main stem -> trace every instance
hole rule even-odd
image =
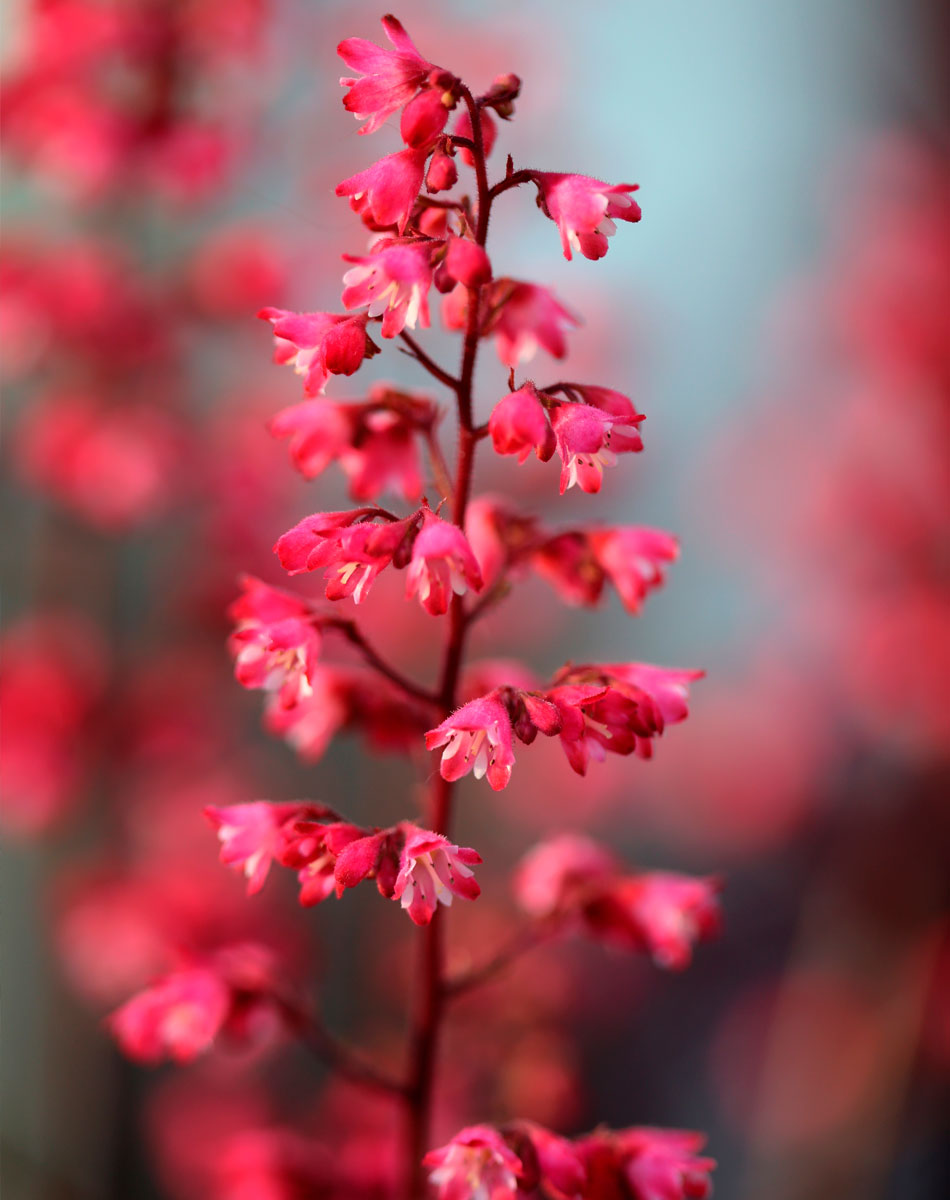
[[[422,933],[421,956],[412,1026],[410,1077],[407,1093],[408,1115],[406,1140],[407,1164],[407,1200],[422,1200],[425,1192],[425,1175],[421,1160],[428,1147],[439,1033],[447,994],[444,967],[444,914],[438,909]],[[480,288],[469,288],[467,321],[458,385],[456,390],[459,431],[452,518],[455,525],[463,527],[470,494],[478,438],[473,425],[473,384],[480,332]],[[457,707],[457,690],[469,620],[461,596],[452,596],[448,632],[439,687],[439,701],[444,718]],[[475,241],[482,247],[486,242],[491,202],[479,108],[468,88],[461,92],[470,116],[473,130],[473,151],[478,193],[478,206]],[[433,781],[427,825],[433,832],[448,836],[451,824],[453,784],[436,775]]]

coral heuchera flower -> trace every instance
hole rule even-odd
[[[553,455],[556,445],[555,435],[548,418],[546,410],[534,385],[527,383],[498,402],[492,412],[488,423],[494,450],[501,455],[517,454],[519,463],[524,462],[533,450],[541,461],[548,461]]]
[[[430,750],[445,746],[441,759],[440,772],[445,780],[454,781],[472,771],[478,780],[487,775],[488,781],[493,790],[501,790],[509,782],[514,761],[511,722],[506,708],[494,695],[490,694],[463,705],[437,727],[426,734],[426,747]]]
[[[384,338],[394,338],[407,326],[413,330],[417,323],[427,329],[430,323],[428,295],[433,276],[431,243],[389,241],[369,255],[362,257],[344,256],[345,260],[355,265],[344,274],[343,305],[348,309],[368,306],[368,316],[383,316],[381,332]]]
[[[638,222],[642,215],[640,207],[629,194],[639,188],[634,184],[609,185],[587,176],[534,171],[531,176],[539,187],[540,202],[544,210],[559,227],[564,257],[570,260],[575,249],[591,260],[601,259],[608,250],[608,238],[616,232],[616,220]]]
[[[413,544],[412,556],[407,573],[407,597],[417,595],[422,606],[432,615],[441,615],[447,611],[452,594],[463,595],[470,589],[478,592],[482,586],[482,579],[478,564],[463,531],[457,526],[442,520],[429,510],[425,510],[423,525]]]
[[[231,990],[217,972],[203,967],[174,973],[133,997],[112,1014],[108,1021],[111,1031],[127,1056],[141,1062],[154,1064],[167,1056],[181,1063],[190,1061],[209,1048],[227,1020],[231,1007]]]
[[[248,880],[247,889],[249,895],[254,894],[262,889],[272,862],[278,856],[283,844],[282,829],[289,823],[315,816],[317,811],[313,807],[292,803],[275,804],[261,801],[223,807],[207,806],[205,815],[215,830],[221,843],[220,858],[222,862],[243,871]]]
[[[516,1200],[519,1179],[522,1174],[522,1162],[506,1144],[500,1133],[489,1126],[471,1126],[463,1129],[446,1145],[427,1154],[422,1162],[430,1169],[429,1182],[436,1189],[437,1200]]]
[[[648,951],[657,965],[674,970],[681,970],[690,964],[693,946],[698,942],[714,936],[720,930],[721,920],[718,895],[721,885],[717,878],[696,878],[668,872],[653,872],[625,879],[615,890],[611,900],[623,914],[630,935]],[[620,930],[620,941],[627,940]]]
[[[625,1158],[624,1173],[636,1200],[704,1200],[713,1192],[708,1173],[716,1167],[715,1159],[696,1156],[707,1140],[702,1134],[689,1131],[642,1128],[634,1128],[622,1132],[618,1137]]]
[[[363,171],[341,182],[336,188],[337,196],[350,196],[358,211],[367,211],[374,222],[380,227],[397,226],[400,235],[404,232],[412,209],[422,187],[428,150],[410,148],[385,157]]]
[[[312,695],[313,672],[319,658],[322,639],[309,603],[248,576],[242,580],[243,593],[229,609],[229,616],[238,624],[228,641],[235,660],[235,676],[243,686],[279,692],[282,703],[291,707],[300,697]]]
[[[257,316],[272,323],[276,340],[274,358],[277,363],[292,363],[296,372],[304,377],[304,390],[308,396],[322,395],[330,374],[352,375],[364,360],[378,351],[366,333],[367,315],[350,316],[320,312],[298,313],[270,307],[261,310]]]
[[[556,438],[557,450],[562,462],[560,485],[561,494],[576,484],[585,492],[593,494],[600,491],[604,467],[615,465],[617,453],[641,450],[643,445],[637,427],[643,416],[635,415],[630,419],[614,416],[588,404],[563,404],[556,407],[552,414],[552,423]]]
[[[345,109],[367,123],[358,132],[366,134],[376,131],[390,115],[410,102],[435,68],[421,56],[401,24],[393,15],[387,15],[382,18],[384,30],[394,50],[387,50],[361,38],[347,38],[338,45],[338,53],[348,67],[362,75],[363,79],[343,77],[339,82],[349,90],[343,101]]]
[[[491,290],[489,316],[486,331],[494,335],[499,358],[505,366],[514,367],[532,358],[540,347],[557,359],[566,357],[567,347],[563,326],[579,324],[577,318],[558,301],[550,289],[530,283],[507,279],[496,280]]]
[[[416,925],[428,924],[440,903],[450,907],[454,895],[473,901],[481,891],[471,868],[483,860],[475,850],[454,845],[445,837],[406,823],[402,827],[406,837],[400,860],[400,866],[393,894]]]

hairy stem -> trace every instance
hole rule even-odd
[[[422,933],[421,956],[413,1017],[407,1129],[407,1200],[422,1200],[425,1193],[425,1175],[420,1161],[428,1146],[439,1037],[446,997],[444,962],[444,912],[438,910]],[[473,429],[473,385],[480,331],[480,287],[468,288],[468,311],[459,378],[453,386],[457,401],[459,436],[452,514],[454,524],[463,527],[471,490],[478,438]],[[464,656],[464,645],[469,622],[461,596],[453,596],[438,697],[443,715],[448,716],[457,705],[458,683]],[[478,193],[475,241],[483,247],[487,237],[491,200],[478,104],[467,88],[462,93],[474,127],[472,145]],[[438,775],[433,779],[428,826],[435,832],[448,836],[451,826],[453,785]]]

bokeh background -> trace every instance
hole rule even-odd
[[[948,904],[950,225],[946,7],[930,0],[802,0],[794,4],[408,0],[397,13],[425,54],[483,89],[497,73],[515,70],[525,87],[495,160],[640,183],[644,222],[619,232],[605,261],[562,260],[555,231],[521,192],[503,197],[491,239],[495,269],[550,285],[586,322],[572,340],[571,374],[628,390],[645,414],[646,453],[610,472],[602,496],[558,499],[550,470],[486,461],[478,481],[551,518],[628,520],[676,530],[684,548],[666,587],[633,622],[613,603],[594,613],[563,610],[541,583],[529,583],[480,632],[480,654],[520,656],[547,672],[565,660],[631,659],[707,668],[688,722],[665,738],[653,763],[614,760],[579,781],[541,745],[522,755],[509,790],[463,787],[458,838],[486,856],[485,902],[452,917],[458,947],[492,945],[511,917],[507,869],[544,832],[590,829],[638,864],[725,875],[725,934],[679,976],[578,943],[539,953],[461,1013],[448,1043],[439,1129],[520,1113],[572,1133],[602,1121],[705,1129],[718,1162],[717,1194],[740,1200],[929,1200],[950,1193],[944,1122],[950,1062]],[[302,914],[283,879],[251,902],[217,856],[200,808],[260,798],[345,797],[353,818],[395,820],[411,809],[415,773],[401,757],[373,760],[349,737],[312,766],[260,730],[260,703],[232,681],[224,612],[243,570],[279,583],[270,545],[305,512],[344,506],[338,478],[303,483],[264,424],[298,396],[298,380],[274,366],[257,307],[336,308],[342,249],[359,251],[363,234],[333,185],[398,144],[396,128],[364,141],[341,106],[335,45],[346,34],[381,39],[374,5],[326,0],[18,0],[4,9],[3,472],[2,833],[3,1180],[10,1198],[232,1197],[248,1130],[278,1126],[320,1141],[357,1129],[347,1154],[363,1159],[390,1117],[329,1083],[291,1047],[264,1062],[220,1057],[180,1070],[143,1071],[122,1061],[101,1027],[102,1015],[162,967],[171,941],[259,936],[295,966],[336,1028],[388,1055],[399,1042],[407,930],[369,894]],[[375,636],[407,665],[433,660],[433,624],[380,584],[366,615]],[[411,363],[390,352],[370,365],[378,377],[429,390]],[[486,353],[477,397],[484,416],[503,389],[502,370]]]

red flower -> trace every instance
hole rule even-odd
[[[546,410],[533,383],[527,383],[518,390],[509,394],[496,404],[489,419],[489,429],[495,451],[500,454],[517,454],[519,463],[523,463],[533,449],[540,461],[548,461],[554,453],[556,441]]]
[[[637,190],[638,185],[609,185],[592,178],[580,175],[534,171],[531,176],[539,189],[541,206],[546,213],[559,227],[565,259],[572,259],[572,247],[589,259],[599,259],[607,253],[608,239],[616,230],[615,220],[638,222],[641,218],[641,209],[628,193]]]
[[[413,543],[412,556],[407,573],[407,597],[417,595],[422,606],[432,615],[441,615],[448,611],[451,594],[463,595],[470,588],[478,592],[482,587],[482,579],[478,564],[464,533],[456,526],[444,521],[426,508],[422,527]]]
[[[251,576],[242,578],[243,594],[230,606],[229,615],[238,625],[228,641],[235,660],[235,676],[244,687],[278,691],[283,705],[292,706],[300,697],[312,694],[312,676],[319,657],[322,638],[315,623],[313,609],[306,601],[274,588]]]
[[[257,315],[273,324],[275,339],[275,361],[279,363],[293,363],[296,373],[304,376],[304,390],[308,396],[322,395],[330,374],[352,375],[365,360],[379,351],[366,333],[367,315],[348,316],[321,312],[297,313],[275,308],[264,308]]]
[[[434,68],[432,64],[423,59],[400,23],[395,17],[388,15],[381,19],[387,37],[395,49],[387,50],[361,38],[347,38],[339,44],[337,51],[347,66],[362,75],[362,79],[344,77],[339,82],[349,90],[343,101],[345,109],[366,122],[359,132],[365,135],[378,129],[391,114],[411,101]]]
[[[417,926],[430,923],[439,903],[450,906],[454,895],[473,901],[480,893],[480,888],[473,876],[472,866],[482,861],[480,855],[471,848],[461,848],[442,836],[419,828],[409,823],[405,823],[400,827],[406,838],[400,858],[400,867],[393,894]]]
[[[241,869],[248,880],[247,889],[248,895],[258,893],[263,886],[272,863],[281,853],[285,838],[285,830],[296,821],[317,819],[324,810],[316,806],[297,803],[272,803],[260,801],[224,807],[208,806],[203,813],[214,828],[221,843],[220,857],[221,863]]]
[[[209,968],[199,967],[174,973],[133,997],[112,1014],[108,1021],[110,1029],[124,1052],[131,1058],[144,1063],[157,1063],[167,1056],[181,1063],[190,1061],[209,1048],[224,1026],[230,1012],[232,999],[230,989],[217,972]]]
[[[483,1197],[487,1200],[516,1200],[518,1193],[518,1181],[522,1175],[522,1162],[507,1145],[499,1132],[492,1127],[483,1125],[464,1128],[455,1135],[447,1145],[426,1154],[423,1163],[429,1169],[429,1182],[439,1200],[472,1200]]]
[[[429,150],[410,148],[385,157],[363,171],[339,183],[335,189],[338,196],[350,196],[356,212],[367,213],[378,228],[397,227],[400,234],[404,233],[413,207],[422,187]]]
[[[538,285],[507,279],[496,280],[491,292],[489,314],[486,332],[494,335],[499,358],[507,367],[515,367],[533,357],[539,346],[558,359],[565,357],[568,349],[562,326],[579,324],[577,318],[557,300],[551,290]]]
[[[355,264],[343,277],[346,286],[341,297],[345,308],[368,307],[368,316],[383,316],[381,334],[388,339],[397,336],[407,325],[414,330],[418,321],[424,329],[429,327],[428,292],[432,282],[432,243],[386,241],[369,255],[362,257],[344,256],[345,260]]]
[[[576,484],[586,493],[596,493],[600,490],[604,466],[615,465],[617,453],[642,450],[642,444],[637,427],[643,417],[635,414],[630,418],[612,415],[589,404],[577,403],[556,405],[551,417],[556,439],[557,451],[562,460],[560,483],[561,494]]]
[[[463,705],[437,727],[426,733],[426,747],[430,750],[445,746],[441,759],[440,771],[444,779],[454,781],[472,771],[477,779],[487,775],[488,781],[493,790],[501,790],[509,782],[514,759],[512,744],[512,728],[508,711],[495,695],[490,694]]]

